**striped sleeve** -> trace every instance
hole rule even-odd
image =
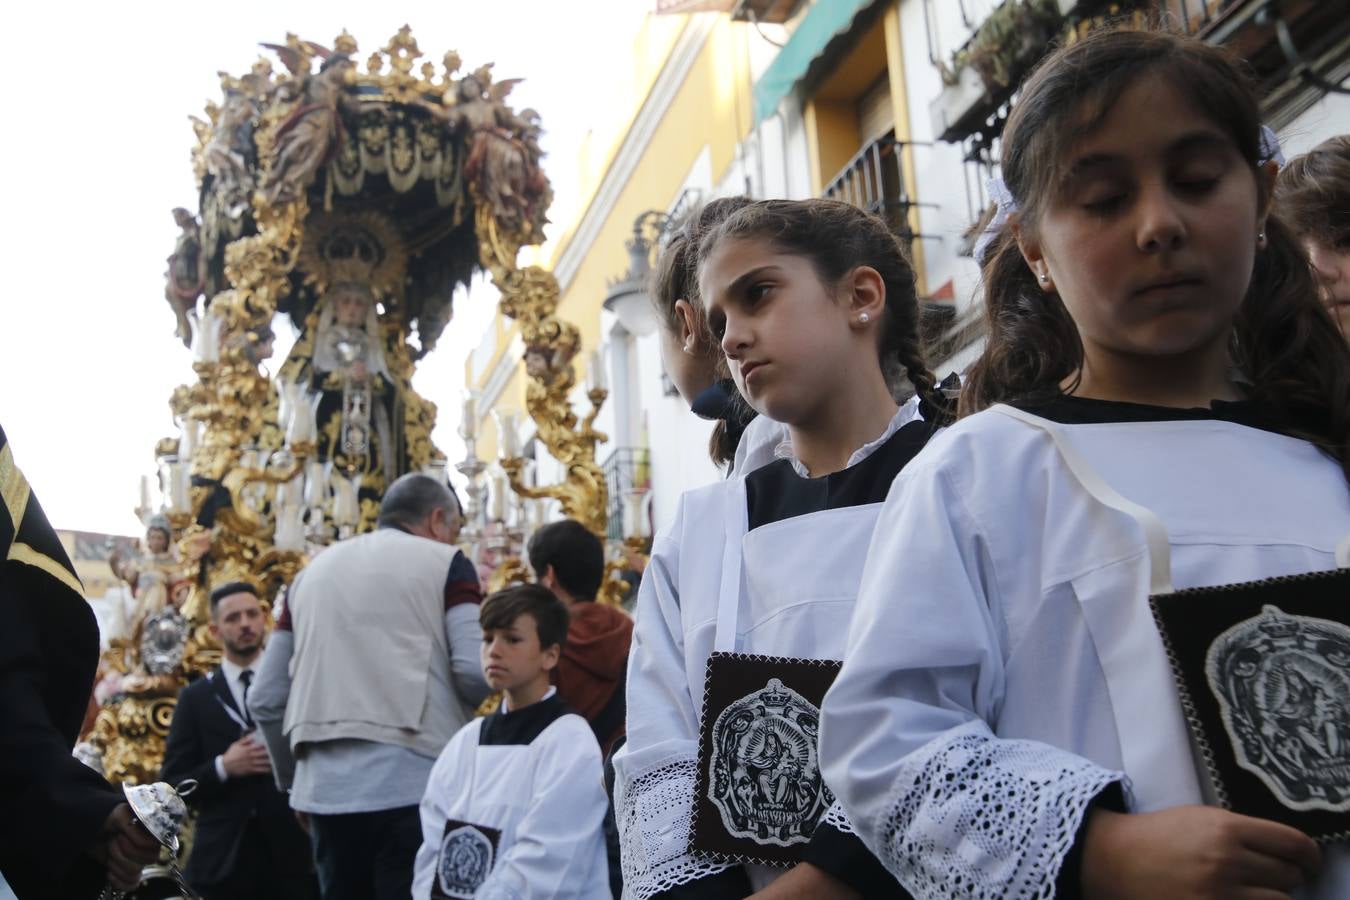
[[[467,604],[480,604],[483,598],[481,586],[474,565],[462,552],[456,551],[450,566],[445,587],[445,607],[447,611],[456,606]]]

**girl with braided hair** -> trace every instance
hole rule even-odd
[[[710,345],[720,348],[737,391],[762,419],[781,423],[784,437],[774,460],[739,477],[684,493],[673,525],[657,536],[639,595],[629,673],[628,744],[615,756],[616,798],[626,897],[808,897],[903,897],[897,884],[861,843],[821,779],[816,759],[817,708],[837,665],[877,512],[893,479],[945,420],[944,404],[920,352],[915,275],[904,250],[884,223],[844,202],[769,200],[744,205],[706,232],[698,247],[698,316]],[[894,398],[903,378],[918,394],[902,407]],[[770,759],[773,772],[791,773],[791,791],[777,777],[763,778]]]

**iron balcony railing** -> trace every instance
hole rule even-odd
[[[614,450],[602,465],[608,487],[607,536],[610,540],[617,541],[624,539],[624,498],[630,491],[650,488],[650,452],[647,448],[621,447]]]
[[[909,213],[912,208],[924,205],[911,200],[905,188],[902,155],[906,142],[899,142],[891,131],[865,146],[849,161],[822,192],[824,198],[843,201],[881,218],[891,227],[892,231],[909,245],[914,239],[922,236],[910,228]],[[915,146],[928,146],[917,142],[909,142]]]

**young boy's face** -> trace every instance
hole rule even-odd
[[[505,628],[484,629],[481,650],[481,664],[487,684],[495,691],[514,690],[546,676],[557,664],[560,652],[557,644],[541,649],[535,617],[528,613],[521,613]]]

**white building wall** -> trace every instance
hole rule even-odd
[[[931,62],[927,27],[933,28],[932,51],[939,60],[949,60],[952,53],[968,40],[971,32],[965,26],[957,3],[929,3],[925,18],[925,0],[904,0],[900,7],[900,24],[911,135],[917,146],[913,149],[917,200],[924,205],[919,208],[919,230],[922,235],[926,280],[929,291],[936,291],[951,279],[960,316],[976,299],[980,271],[972,258],[958,255],[963,233],[979,214],[983,203],[983,188],[973,168],[963,163],[961,146],[938,141],[928,107],[944,88],[940,70]],[[966,2],[967,11],[976,25],[998,4],[984,0]]]
[[[1328,94],[1279,132],[1283,152],[1287,159],[1306,153],[1318,144],[1333,136],[1350,133],[1350,95],[1340,94]]]
[[[597,427],[611,439],[597,448],[597,460],[603,462],[618,447],[646,447],[649,451],[653,494],[652,509],[655,530],[672,520],[681,492],[716,480],[721,475],[708,457],[707,448],[713,424],[695,417],[679,394],[665,395],[659,332],[644,336],[632,336],[618,323],[617,316],[602,311],[601,332],[606,336],[602,354],[610,386],[610,397],[597,420]],[[703,202],[722,193],[714,191],[711,152],[705,147],[690,167],[679,189],[668,200],[666,210],[673,208],[687,191],[695,191]],[[733,186],[726,193],[742,193],[747,172],[754,178],[755,162],[748,154],[731,165],[723,181]]]

